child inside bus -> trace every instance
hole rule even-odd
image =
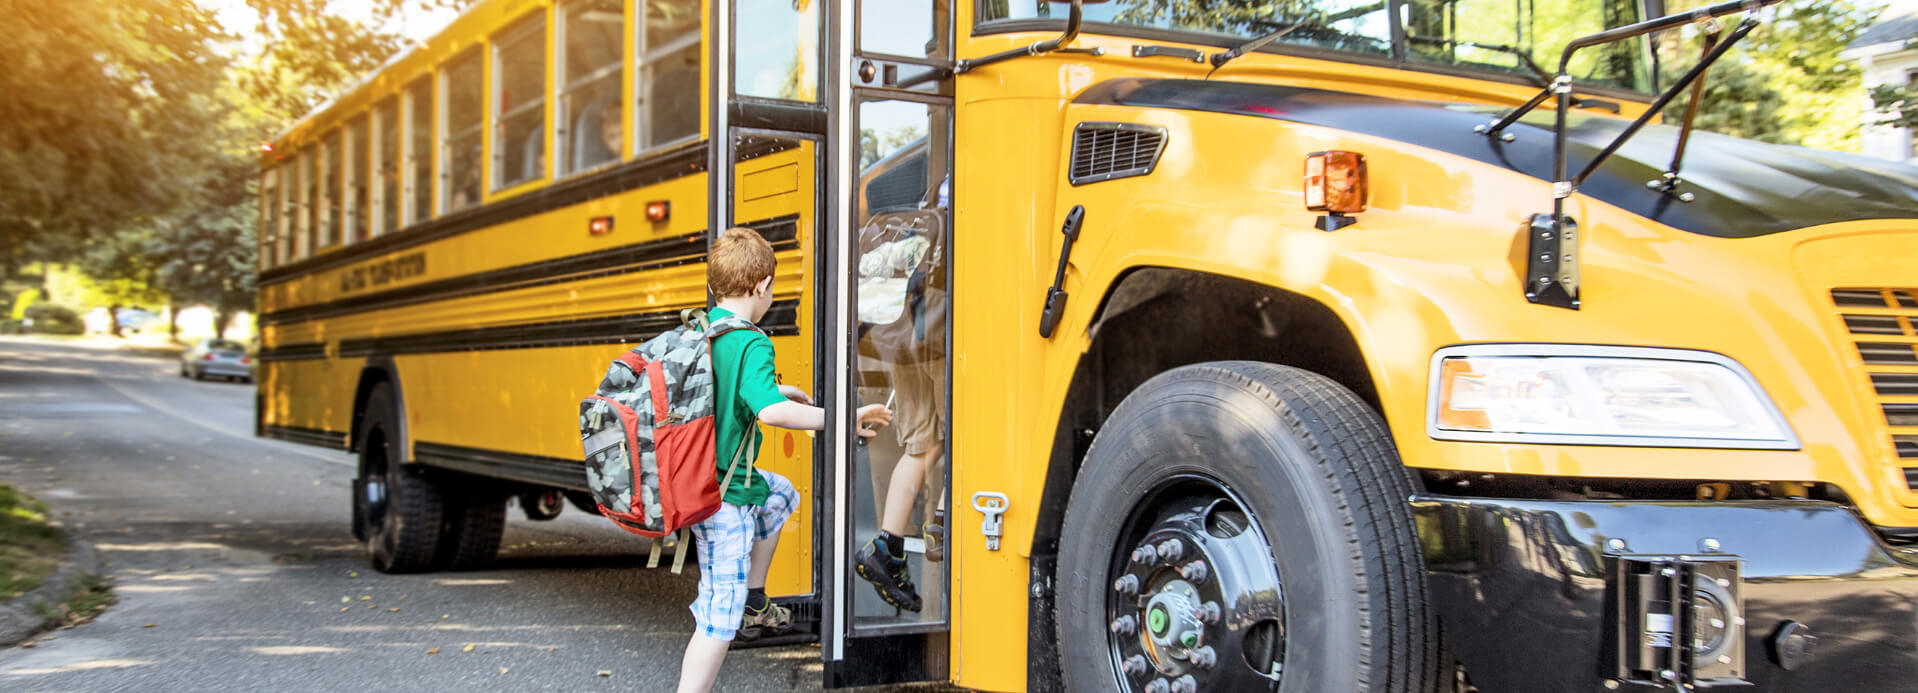
[[[736,329],[713,340],[711,357],[716,389],[716,451],[738,450],[745,436],[755,436],[730,485],[722,491],[722,507],[714,515],[692,527],[700,573],[698,595],[690,607],[697,625],[683,656],[679,692],[709,691],[735,636],[762,637],[791,629],[790,610],[770,602],[764,588],[781,527],[800,501],[792,483],[777,473],[754,470],[759,444],[756,421],[787,429],[822,430],[827,416],[800,388],[776,383],[773,343],[762,332]],[[771,306],[776,262],[771,244],[754,230],[736,227],[725,230],[711,248],[708,263],[708,285],[717,302],[712,319],[734,314],[757,323]],[[867,405],[856,412],[860,437],[876,435],[867,425],[889,425],[893,413],[882,405]],[[732,455],[721,455],[715,460],[722,480]]]

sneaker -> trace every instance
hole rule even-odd
[[[933,521],[923,525],[922,530],[925,546],[923,555],[926,560],[932,562],[941,562],[945,556],[945,528],[943,524],[943,517],[938,517]]]
[[[742,642],[749,642],[764,637],[773,637],[793,632],[791,610],[769,600],[763,609],[755,610],[749,605],[743,607],[743,619],[735,639]]]
[[[913,612],[920,612],[921,600],[910,578],[907,562],[903,556],[892,556],[881,545],[881,539],[875,536],[857,552],[854,565],[856,574],[871,583],[884,601],[897,608]]]

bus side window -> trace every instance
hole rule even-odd
[[[408,131],[405,140],[407,204],[404,216],[406,226],[428,220],[432,215],[432,173],[434,126],[433,81],[429,74],[417,80],[407,88],[405,105]]]
[[[395,98],[389,97],[376,108],[375,115],[376,160],[377,180],[373,189],[372,207],[368,214],[372,222],[371,235],[375,237],[398,229],[399,182],[399,143],[398,104]]]
[[[476,49],[456,59],[447,67],[442,84],[443,124],[444,135],[441,161],[442,213],[451,213],[477,204],[480,196],[483,98],[482,93],[480,52]]]
[[[696,137],[700,126],[700,4],[695,0],[646,0],[647,9],[638,28],[638,82],[635,89],[637,125],[635,131],[641,151],[656,149]]]
[[[737,0],[736,11],[734,92],[742,96],[812,102],[819,101],[819,53],[820,0]]]
[[[622,61],[620,36],[623,29],[623,2],[619,0],[576,0],[561,7],[560,40],[561,48],[557,53],[561,78],[558,158],[560,175],[568,175],[624,158],[624,144],[620,126],[620,80]]]
[[[543,13],[536,13],[503,33],[494,42],[494,88],[491,103],[496,104],[494,115],[497,137],[493,144],[493,191],[543,177],[546,78],[544,74],[545,60],[545,22]]]

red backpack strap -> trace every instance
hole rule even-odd
[[[647,362],[645,358],[636,352],[631,351],[627,351],[616,357],[616,361],[623,363],[633,370],[636,378],[642,373],[644,367]]]

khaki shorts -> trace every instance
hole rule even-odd
[[[894,419],[892,425],[906,455],[919,456],[938,453],[945,438],[947,415],[948,389],[945,359],[911,364],[888,364],[889,377],[897,396],[894,402]]]

